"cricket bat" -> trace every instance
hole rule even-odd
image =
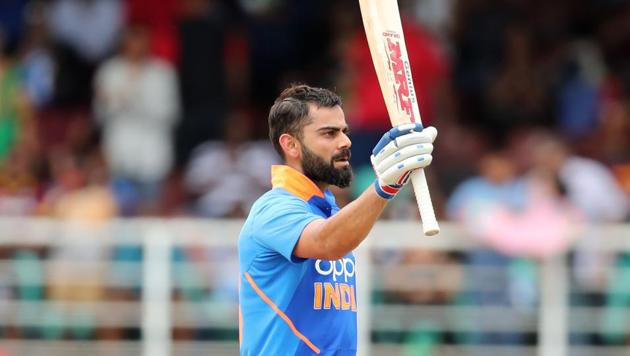
[[[412,79],[411,70],[404,38],[397,0],[359,0],[363,22],[371,54],[392,126],[412,122],[421,123],[419,108]],[[422,220],[424,235],[431,236],[438,234],[440,230],[435,216],[425,175],[423,170],[419,169],[410,176]]]

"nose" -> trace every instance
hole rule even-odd
[[[347,149],[351,147],[352,143],[348,135],[347,134],[342,132],[341,135],[340,149]]]

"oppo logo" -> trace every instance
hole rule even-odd
[[[355,263],[352,259],[348,258],[345,258],[334,261],[322,260],[318,259],[315,263],[315,269],[319,274],[324,276],[328,276],[332,275],[333,281],[337,282],[337,278],[341,278],[343,275],[344,282],[348,282],[348,278],[353,278],[355,275]]]

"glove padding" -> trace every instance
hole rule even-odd
[[[407,182],[411,173],[416,170],[427,167],[432,161],[433,143],[437,135],[437,130],[433,127],[423,128],[421,124],[415,123],[410,123],[394,127],[382,137],[374,148],[371,157],[372,165],[377,177],[375,184],[376,192],[385,199],[392,199]]]

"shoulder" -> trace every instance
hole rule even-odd
[[[610,170],[602,163],[591,159],[575,156],[568,159],[560,172],[561,177],[566,181],[582,181],[586,182],[603,181],[614,181],[614,177]]]
[[[216,140],[218,141],[207,141],[194,148],[191,155],[191,161],[197,161],[201,160],[204,161],[214,159],[219,156],[224,156],[226,152],[225,148],[226,148],[225,142]]]
[[[268,164],[269,160],[275,163],[277,162],[277,155],[273,147],[269,141],[251,141],[243,144],[243,152],[247,157],[251,157],[253,160],[260,159],[264,159],[265,164]]]
[[[291,225],[308,217],[313,214],[309,204],[296,196],[281,188],[275,188],[268,191],[264,194],[253,204],[246,221],[247,226],[258,235],[263,235],[269,231],[274,231],[280,228],[290,228],[285,225]]]
[[[149,61],[149,66],[152,70],[153,72],[162,74],[163,75],[174,75],[175,73],[173,66],[169,63],[159,58],[151,58]]]
[[[271,212],[280,212],[289,210],[293,210],[296,208],[302,208],[309,211],[309,207],[308,203],[296,196],[281,188],[275,188],[268,191],[259,198],[254,204],[250,212],[250,215],[259,215]]]
[[[297,240],[304,224],[314,219],[308,203],[280,188],[275,188],[262,195],[253,205],[241,231],[240,238],[241,249],[247,246],[251,246],[252,241],[257,245],[266,246],[267,248],[280,249],[279,245],[290,240]]]
[[[572,173],[578,172],[583,170],[587,170],[595,172],[606,172],[607,170],[605,165],[595,160],[576,156],[568,158],[564,166],[564,168]]]
[[[121,71],[123,69],[124,65],[123,61],[119,57],[115,56],[116,57],[112,57],[101,64],[97,71],[97,78],[104,76],[110,76]]]
[[[101,69],[106,70],[119,69],[125,66],[125,63],[123,59],[119,56],[113,56],[108,59],[101,65]]]
[[[466,194],[473,193],[479,190],[487,187],[487,182],[480,177],[472,177],[465,180],[459,184],[456,188],[454,193],[461,194]]]

